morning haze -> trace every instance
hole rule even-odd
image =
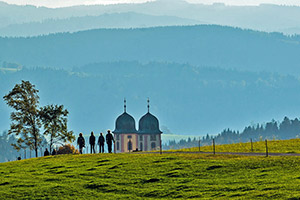
[[[22,131],[23,136],[12,134],[12,128],[20,132],[12,123],[13,119],[19,119],[13,114],[10,119],[10,113],[14,111],[12,96],[17,92],[8,93],[15,87],[19,93],[23,85],[29,88],[33,85],[39,90],[40,104],[36,106],[35,115],[41,117],[42,122],[36,121],[37,126],[44,124],[34,134],[45,134],[40,138],[36,137],[29,148],[21,146],[19,150],[38,153],[49,144],[49,122],[57,117],[49,117],[55,107],[67,118],[67,125],[62,125],[63,132],[72,136],[67,140],[50,147],[50,151],[45,151],[48,157],[53,149],[63,148],[60,153],[68,149],[73,153],[78,153],[76,143],[80,148],[80,153],[88,153],[88,147],[82,152],[84,145],[90,145],[88,139],[92,131],[98,138],[101,131],[105,135],[110,129],[116,138],[114,147],[117,152],[129,152],[141,150],[155,150],[200,147],[199,137],[203,145],[236,143],[241,142],[255,141],[296,138],[300,136],[300,123],[298,119],[300,107],[300,56],[300,10],[299,3],[295,1],[235,1],[219,2],[171,0],[143,1],[49,1],[15,1],[0,2],[0,93],[5,99],[0,102],[0,141],[2,150],[8,152],[0,158],[1,162],[15,159],[20,153],[13,150],[10,144],[22,141],[29,129]],[[152,117],[148,125],[156,128],[157,138],[150,134],[140,138],[139,119],[149,112],[158,119]],[[119,130],[120,135],[115,133],[117,119],[124,112],[126,117],[124,128],[130,126],[134,133]],[[81,133],[80,143],[73,139]],[[76,146],[59,146],[69,142]],[[65,109],[48,105],[63,105]],[[287,149],[284,153],[299,151]],[[153,178],[154,183],[163,179]],[[260,154],[263,146],[259,143]],[[131,121],[131,114],[136,122]]]
[[[216,1],[200,0],[152,0],[0,0],[0,94],[1,98],[0,105],[0,195],[1,199],[174,199],[300,199],[299,185],[300,155],[300,19],[300,2],[293,0],[225,0]]]
[[[193,4],[183,1],[155,1],[139,4],[127,4],[80,6],[52,9],[44,7],[20,6],[3,3],[0,4],[0,46],[1,76],[8,81],[1,88],[2,93],[23,77],[27,77],[40,87],[52,92],[46,93],[41,90],[45,103],[59,101],[69,107],[72,127],[75,131],[96,129],[100,120],[105,125],[104,129],[112,126],[114,117],[118,112],[120,100],[126,97],[140,106],[130,108],[135,115],[142,115],[145,97],[151,97],[162,119],[162,124],[176,134],[197,135],[214,134],[229,126],[240,129],[251,122],[267,121],[273,118],[280,120],[286,115],[296,116],[295,110],[298,106],[293,99],[299,98],[297,93],[284,89],[288,86],[298,87],[299,66],[299,38],[298,34],[299,20],[295,19],[300,8],[279,5],[237,6]],[[8,118],[4,115],[2,121],[3,130],[7,129]],[[7,108],[1,102],[1,110],[7,114]],[[114,106],[104,107],[110,101],[114,101]],[[282,16],[277,20],[272,20],[279,12]],[[80,102],[88,101],[92,103],[80,106]],[[254,117],[258,111],[262,114],[258,118]],[[111,110],[115,112],[108,119]],[[247,104],[243,100],[251,98]],[[53,80],[51,85],[46,79]],[[89,113],[87,116],[78,113]],[[281,108],[285,103],[289,106]],[[56,84],[65,85],[61,88]],[[92,112],[97,106],[97,112]],[[271,99],[263,102],[262,99]]]

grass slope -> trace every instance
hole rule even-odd
[[[231,198],[240,199],[300,199],[300,191],[299,187],[300,181],[300,157],[247,157],[216,155],[174,154],[170,155],[142,154],[99,154],[95,155],[87,154],[85,155],[69,155],[44,157],[4,163],[0,163],[0,193],[1,199],[227,199]]]
[[[300,139],[291,139],[289,140],[275,140],[269,141],[267,142],[268,146],[268,151],[271,153],[300,153]],[[252,152],[251,149],[251,143],[249,142],[247,143],[236,143],[232,144],[216,145],[216,152],[243,152],[247,153],[248,152]],[[257,142],[253,142],[253,152],[261,153],[266,151],[266,148],[265,141],[259,141]],[[201,152],[212,152],[213,150],[212,144],[211,146],[204,146],[200,147]],[[194,148],[190,148],[178,150],[175,151],[199,151],[199,149],[199,147],[192,147]]]

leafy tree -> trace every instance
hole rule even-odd
[[[6,103],[16,111],[11,113],[11,117],[12,123],[8,132],[8,134],[14,134],[17,136],[19,136],[17,142],[12,144],[15,149],[19,150],[25,146],[27,146],[35,150],[36,157],[38,157],[38,148],[42,142],[42,138],[40,134],[40,130],[41,125],[39,117],[39,106],[38,108],[39,101],[38,90],[28,81],[23,81],[23,79],[21,84],[16,84],[14,88],[6,95],[3,98]]]
[[[51,153],[52,151],[53,145],[58,143],[67,142],[67,141],[71,142],[75,140],[75,136],[73,135],[73,131],[68,131],[67,125],[67,121],[68,111],[64,109],[63,105],[57,106],[59,105],[48,105],[43,107],[42,107],[40,111],[40,118],[43,124],[44,130],[45,130],[44,134],[50,136],[49,147]]]

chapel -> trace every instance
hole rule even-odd
[[[149,104],[150,102],[148,98],[148,112],[140,118],[138,125],[138,131],[136,128],[135,119],[131,115],[127,113],[126,108],[126,100],[124,100],[124,113],[119,116],[116,120],[115,125],[115,130],[113,131],[115,142],[115,152],[117,153],[126,152],[130,152],[134,150],[143,151],[160,150],[161,144],[161,135],[162,133],[159,128],[159,121],[155,116],[150,113],[150,106]]]

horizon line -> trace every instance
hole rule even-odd
[[[5,3],[9,5],[24,6],[33,6],[37,8],[43,8],[41,7],[52,9],[66,8],[82,6],[102,6],[132,4],[143,4],[157,2],[157,1],[161,2],[165,1],[167,2],[171,2],[171,0],[115,0],[115,2],[104,0],[93,0],[92,2],[89,0],[78,0],[74,2],[76,3],[67,2],[63,4],[59,5],[53,5],[57,3],[51,4],[49,1],[45,0],[43,2],[36,0],[0,0],[0,2]],[[246,3],[240,2],[237,0],[215,0],[208,2],[205,0],[175,0],[172,2],[185,2],[189,4],[207,5],[210,6],[214,5],[235,6],[239,7],[254,6],[271,5],[287,7],[300,7],[300,1],[290,0],[284,3],[282,1],[274,0],[255,0],[258,2]]]

